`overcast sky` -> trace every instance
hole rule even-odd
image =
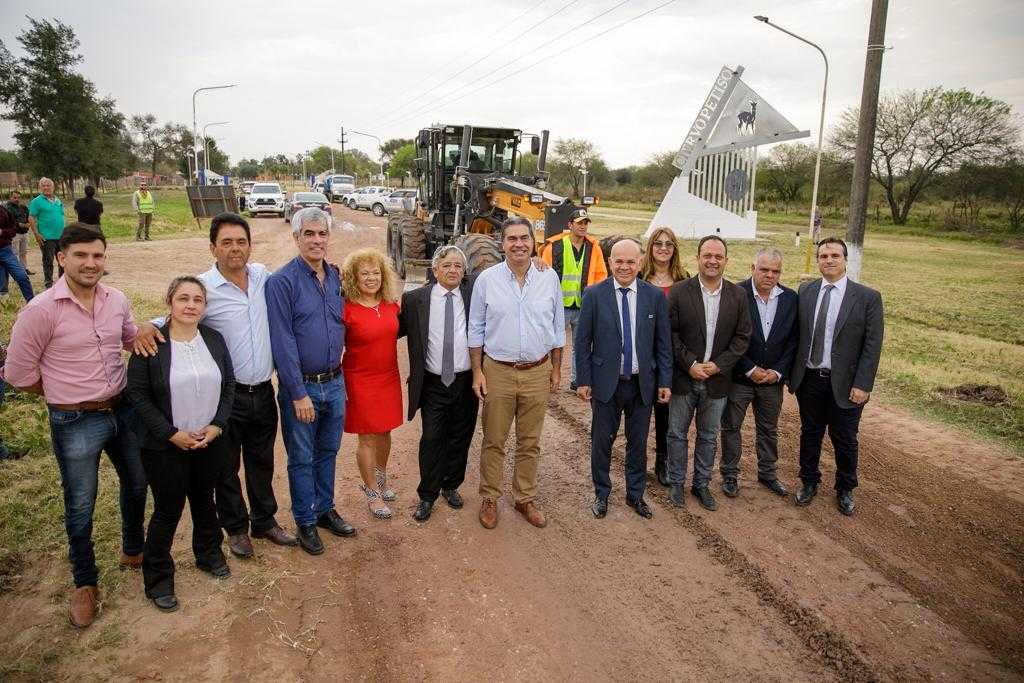
[[[721,65],[745,66],[744,80],[799,128],[816,135],[823,70],[820,56],[812,48],[750,18],[757,13],[822,45],[831,63],[825,131],[845,108],[859,104],[870,2],[863,0],[680,0],[616,29],[616,25],[662,4],[665,0],[493,0],[467,3],[462,0],[303,3],[302,10],[283,2],[106,2],[1,0],[0,38],[18,56],[17,35],[28,23],[21,17],[57,18],[73,27],[81,43],[82,71],[103,95],[113,95],[124,114],[153,113],[161,120],[192,124],[192,90],[209,84],[238,83],[235,89],[199,94],[198,123],[228,120],[230,125],[209,130],[232,160],[278,153],[295,154],[337,140],[340,125],[384,138],[413,136],[418,129],[433,122],[487,124],[592,140],[612,167],[645,162],[653,153],[677,149]],[[1020,35],[1024,20],[1023,0],[895,0],[890,3],[882,91],[938,85],[982,91],[1024,111],[1024,52]],[[377,158],[376,141],[352,135],[350,144]],[[0,147],[13,147],[13,125],[0,121]]]

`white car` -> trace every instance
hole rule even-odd
[[[383,198],[382,203],[383,211],[389,214],[406,212],[411,214],[415,209],[415,203],[418,196],[418,189],[400,189],[394,191],[389,195]],[[377,213],[376,209],[377,205],[375,204],[370,207],[376,215],[382,215]]]
[[[246,205],[249,214],[254,217],[261,213],[275,213],[283,218],[285,209],[285,195],[278,183],[264,183],[255,183],[247,198]]]
[[[339,174],[335,174],[325,179],[330,181],[329,186],[330,187],[329,198],[332,202],[338,200],[347,194],[355,191],[355,179],[352,175]]]
[[[380,212],[376,215],[383,215],[383,199],[389,195],[394,188],[374,186],[368,186],[356,190],[356,191],[344,196],[348,199],[347,204],[351,209],[373,209],[374,205],[381,205]]]

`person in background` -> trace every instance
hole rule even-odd
[[[139,241],[143,240],[150,241],[150,228],[155,210],[155,200],[153,196],[149,191],[147,182],[142,180],[138,190],[133,193],[132,198],[132,206],[138,216],[138,222],[135,234],[135,240]]]
[[[79,222],[94,227],[99,231],[101,223],[101,218],[103,211],[103,203],[95,198],[96,189],[92,186],[87,184],[84,189],[85,196],[76,200],[74,206]]]
[[[4,373],[6,382],[20,390],[43,395],[48,407],[53,452],[59,466],[64,496],[64,518],[75,585],[70,604],[70,619],[73,627],[88,627],[96,617],[98,572],[91,538],[101,452],[107,451],[120,482],[120,504],[122,528],[121,567],[141,568],[144,537],[143,529],[146,501],[146,478],[140,458],[136,415],[129,401],[121,400],[127,379],[121,351],[131,349],[138,332],[125,294],[100,282],[106,257],[106,238],[88,227],[72,224],[63,233],[57,258],[67,271],[53,286],[24,306],[14,324]]]
[[[651,235],[647,242],[640,275],[641,279],[659,287],[667,298],[671,286],[690,277],[689,272],[683,267],[677,237],[670,227],[659,227]],[[654,405],[655,437],[655,474],[659,483],[666,487],[670,486],[667,475],[667,435],[669,420],[669,404],[658,401]]]
[[[39,194],[30,201],[28,208],[30,229],[41,251],[42,264],[45,288],[50,288],[53,284],[53,264],[59,249],[59,243],[65,227],[64,207],[61,200],[54,193],[54,183],[51,179],[44,177],[38,181]],[[64,273],[60,269],[58,277]]]
[[[206,308],[206,289],[202,282],[193,276],[180,276],[171,281],[165,300],[170,310],[161,335],[168,341],[160,342],[156,356],[133,355],[128,365],[127,394],[140,418],[143,428],[141,447],[142,460],[154,498],[154,510],[148,528],[144,552],[143,573],[146,595],[161,612],[178,610],[174,587],[175,564],[171,556],[172,542],[187,498],[192,518],[192,547],[198,568],[218,578],[227,578],[231,573],[221,549],[221,533],[213,498],[214,489],[226,461],[223,433],[226,429],[234,394],[234,379],[230,356],[221,334],[199,322]]]
[[[0,438],[0,460],[13,460],[23,458],[28,452],[24,449],[10,449]],[[0,408],[2,408],[6,388],[6,384],[2,377],[2,373],[7,351],[6,347],[0,342]]]
[[[28,208],[21,201],[21,193],[17,190],[12,190],[9,196],[9,200],[3,206],[15,221],[16,225],[16,232],[15,237],[12,241],[12,248],[28,275],[35,275],[28,267],[27,260],[28,232],[30,232]]]
[[[8,295],[8,274],[13,277],[19,288],[26,303],[32,299],[34,294],[32,286],[26,271],[16,256],[11,246],[13,240],[16,234],[17,224],[15,220],[5,208],[0,208],[0,295]]]
[[[342,267],[342,288],[345,299],[343,318],[345,329],[345,352],[342,360],[347,398],[345,413],[345,432],[358,434],[356,457],[362,480],[360,488],[366,497],[370,512],[378,519],[391,518],[392,512],[386,503],[396,500],[396,494],[387,485],[387,465],[391,449],[391,431],[402,424],[402,394],[397,355],[398,319],[400,290],[397,276],[383,254],[378,249],[366,248],[350,253]]]

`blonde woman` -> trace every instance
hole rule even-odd
[[[661,288],[666,296],[673,285],[690,277],[688,271],[683,267],[675,233],[669,227],[658,227],[647,242],[641,273],[641,278]],[[655,466],[655,473],[658,480],[663,486],[668,486],[667,471],[667,450],[668,404],[656,403],[654,408],[656,453]]]
[[[396,499],[396,495],[387,485],[386,470],[391,447],[391,431],[402,423],[402,396],[397,357],[398,318],[400,293],[397,276],[383,253],[376,249],[369,248],[355,251],[346,258],[342,268],[342,287],[345,299],[343,318],[345,329],[345,351],[342,361],[347,397],[345,416],[345,432],[358,434],[357,461],[362,481],[360,488],[366,496],[369,509],[377,519],[391,518],[392,512],[386,503]]]

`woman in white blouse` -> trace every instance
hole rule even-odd
[[[199,323],[206,309],[206,291],[202,282],[191,276],[181,276],[172,281],[165,300],[171,311],[161,332],[166,341],[159,344],[155,357],[133,355],[129,363],[127,394],[140,418],[142,460],[154,498],[154,510],[148,528],[143,557],[143,571],[146,596],[162,611],[175,611],[178,607],[174,589],[174,563],[170,555],[172,541],[187,498],[190,506],[193,524],[192,544],[198,568],[222,579],[231,574],[221,547],[222,537],[214,503],[214,489],[227,460],[221,437],[229,418],[234,394],[234,378],[230,357],[220,333]]]

